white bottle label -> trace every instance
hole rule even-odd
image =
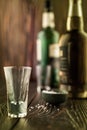
[[[59,57],[59,47],[58,43],[53,43],[55,44],[51,44],[49,47],[49,57],[59,58],[57,57]]]
[[[52,12],[44,12],[42,16],[42,27],[44,28],[49,27],[54,28],[55,27],[54,18],[54,13]]]

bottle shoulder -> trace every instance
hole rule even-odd
[[[74,35],[78,35],[87,36],[87,33],[85,31],[81,30],[82,31],[78,30],[69,30],[71,31],[67,31],[62,35],[65,36],[63,35],[67,36],[71,35],[70,36]]]
[[[68,31],[64,33],[66,34],[62,34],[59,41],[59,45],[62,45],[60,44],[64,45],[63,44],[66,45],[70,42],[81,42],[81,40],[83,44],[84,41],[87,42],[87,33],[83,31],[80,31],[74,30],[72,31]]]
[[[54,28],[48,27],[44,28],[42,28],[39,33],[44,33],[49,31],[50,32],[60,33]]]
[[[45,28],[41,30],[38,34],[38,37],[42,37],[48,35],[52,35],[53,37],[53,35],[59,38],[59,34],[60,35],[58,31],[52,28],[48,27],[49,28]]]

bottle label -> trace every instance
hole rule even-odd
[[[61,46],[60,49],[60,83],[64,84],[68,84],[69,76],[69,71],[68,58],[68,46]]]
[[[55,27],[54,18],[54,13],[52,12],[44,12],[42,18],[42,26],[43,28],[50,27],[54,28]]]
[[[59,47],[58,43],[54,43],[50,45],[49,48],[49,57],[58,58],[59,56]]]

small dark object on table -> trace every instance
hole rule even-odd
[[[48,90],[43,90],[42,93],[42,98],[47,102],[52,104],[57,105],[66,101],[68,97],[68,93],[66,92],[59,91],[55,89],[54,90],[46,91]]]

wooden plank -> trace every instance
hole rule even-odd
[[[7,107],[4,103],[0,105],[0,130],[26,130],[45,130],[65,130],[63,129],[72,130],[86,130],[87,128],[87,100],[67,100],[67,102],[58,106],[54,106],[48,103],[47,103],[41,99],[41,95],[38,94],[36,95],[37,90],[36,92],[35,85],[37,84],[31,83],[30,82],[29,99],[28,113],[27,117],[20,119],[12,119],[8,117],[7,116]]]

